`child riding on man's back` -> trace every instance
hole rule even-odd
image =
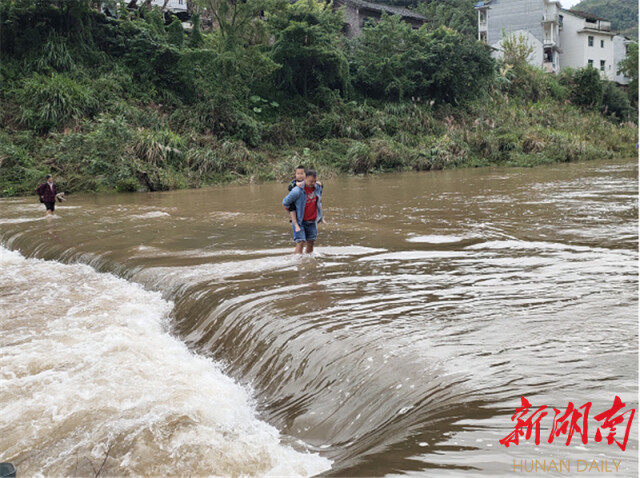
[[[291,191],[295,187],[300,187],[304,183],[305,179],[306,171],[304,166],[301,165],[296,168],[295,173],[295,177],[290,183],[288,187],[288,191]],[[296,232],[300,232],[301,229],[297,221],[296,206],[293,202],[288,209],[294,228]]]

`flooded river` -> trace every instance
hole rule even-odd
[[[638,174],[637,160],[566,164],[530,169],[475,169],[342,178],[325,181],[323,201],[327,223],[320,226],[314,255],[295,258],[287,212],[281,206],[286,184],[229,186],[191,191],[118,195],[73,195],[57,208],[58,218],[47,218],[36,197],[0,200],[0,365],[0,461],[15,463],[20,476],[283,476],[515,476],[525,474],[534,462],[556,465],[537,476],[638,476],[637,416],[627,428],[632,409],[637,409],[638,365]],[[499,441],[513,433],[522,395],[532,404],[525,420],[540,408],[540,444],[535,443],[535,421],[509,448]],[[612,443],[607,443],[611,428],[599,414],[611,409],[617,395],[624,403]],[[570,404],[589,415],[548,439]]]

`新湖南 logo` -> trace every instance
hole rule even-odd
[[[633,408],[625,409],[626,405],[619,397],[615,396],[612,407],[593,416],[593,421],[597,423],[593,437],[594,441],[598,443],[604,440],[610,445],[615,444],[625,451],[635,413]],[[553,443],[555,439],[566,438],[565,445],[569,446],[573,438],[577,435],[583,444],[587,444],[589,440],[589,416],[591,412],[592,402],[588,402],[578,407],[570,401],[566,409],[561,410],[552,407],[554,414],[546,420],[552,424],[546,442]],[[498,442],[508,448],[511,444],[519,445],[521,439],[528,440],[533,436],[536,445],[540,445],[542,430],[541,423],[551,412],[547,405],[543,405],[535,409],[525,397],[521,395],[521,405],[511,417],[511,421],[515,423],[514,430]],[[591,430],[595,429],[592,425]]]

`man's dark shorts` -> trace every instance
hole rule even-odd
[[[297,232],[295,230],[295,226],[292,225],[293,230],[294,240],[296,243],[301,242],[311,241],[315,241],[317,234],[317,226],[315,221],[303,221],[301,225],[301,231]]]
[[[47,210],[54,211],[55,207],[55,202],[44,202],[46,209]]]

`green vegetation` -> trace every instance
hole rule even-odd
[[[475,0],[431,0],[420,2],[417,6],[416,10],[427,18],[432,21],[433,29],[442,26],[446,26],[474,39],[477,38],[477,13],[474,8],[475,4],[479,2]]]
[[[613,30],[633,39],[637,39],[638,35],[638,2],[635,0],[583,0],[571,9],[584,11],[611,21],[611,25]]]
[[[350,54],[354,83],[360,92],[369,97],[400,101],[413,97],[429,99],[439,104],[460,104],[479,97],[486,89],[494,75],[494,65],[487,47],[446,27],[440,27],[430,33],[424,28],[414,30],[397,16],[392,17],[384,16],[378,23],[365,25],[361,36],[351,43]]]
[[[65,191],[132,191],[195,187],[222,182],[287,179],[300,161],[319,170],[321,175],[360,174],[397,170],[425,170],[494,164],[523,165],[635,155],[637,114],[621,91],[588,70],[570,71],[557,78],[520,61],[517,41],[513,41],[510,63],[491,60],[488,49],[469,35],[441,25],[414,31],[392,16],[366,26],[361,37],[348,41],[341,33],[343,13],[322,1],[302,0],[291,6],[287,0],[199,1],[216,19],[216,29],[200,31],[200,17],[194,19],[195,30],[185,32],[180,22],[144,7],[132,13],[120,7],[118,19],[108,19],[84,0],[3,0],[0,4],[0,195],[30,194],[49,171]]]
[[[341,39],[342,18],[334,13],[331,4],[301,1],[284,10],[281,15],[272,17],[270,23],[275,40],[270,56],[279,66],[274,75],[275,83],[279,89],[289,94],[301,96],[305,99],[315,98],[316,102],[326,102],[334,91],[345,97],[349,89],[349,69],[347,59],[340,45]]]
[[[477,14],[474,7],[478,2],[475,0],[379,0],[375,3],[379,3],[407,8],[421,14],[430,20],[430,29],[434,30],[441,26],[445,26],[463,35],[472,37],[474,40],[477,36]]]

